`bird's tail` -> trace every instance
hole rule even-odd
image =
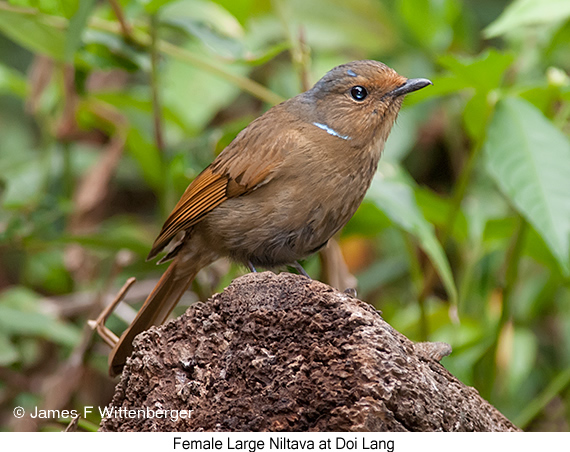
[[[153,326],[162,324],[176,305],[195,277],[199,269],[185,265],[180,265],[179,259],[175,259],[170,265],[146,300],[131,324],[120,337],[109,356],[109,374],[113,376],[118,375],[122,370],[133,349],[132,342],[135,336]]]

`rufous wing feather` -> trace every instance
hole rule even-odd
[[[227,199],[244,195],[258,186],[268,182],[274,172],[281,164],[293,136],[285,133],[260,149],[259,141],[262,136],[254,133],[261,125],[254,122],[250,127],[254,126],[249,133],[240,134],[188,187],[164,224],[160,233],[156,239],[146,260],[152,259],[161,251],[182,231],[187,231],[198,222],[209,212]],[[266,117],[262,116],[258,121]]]
[[[190,184],[164,224],[161,231],[156,239],[148,256],[147,260],[154,258],[179,232],[187,230],[197,223],[205,215],[228,198],[227,194],[228,176],[221,174],[214,174],[210,165]]]

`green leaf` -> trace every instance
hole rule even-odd
[[[12,94],[25,98],[28,94],[28,90],[26,78],[16,70],[0,64],[0,93]]]
[[[149,240],[153,239],[148,237],[141,238],[138,233],[133,227],[129,229],[127,225],[120,225],[114,229],[110,227],[99,233],[81,236],[77,235],[65,235],[51,243],[69,243],[78,244],[96,251],[104,251],[110,253],[114,253],[118,250],[125,249],[132,251],[142,256],[147,256],[149,248]]]
[[[215,29],[210,25],[196,19],[178,16],[164,19],[161,20],[161,24],[164,24],[181,29],[189,35],[197,38],[210,50],[224,58],[243,59],[245,55],[245,49],[243,43],[239,40],[225,34]]]
[[[430,98],[437,98],[470,88],[474,88],[476,95],[480,96],[470,107],[470,114],[475,109],[487,109],[483,105],[489,92],[500,87],[506,70],[510,67],[514,59],[513,55],[509,53],[501,53],[493,49],[488,49],[474,57],[462,57],[448,54],[438,59],[438,63],[449,70],[450,74],[432,77],[433,86],[419,91],[405,100],[405,105],[410,106]],[[486,117],[476,119],[476,124],[467,131],[471,133],[477,133],[481,123],[485,123]]]
[[[66,35],[59,29],[45,22],[45,18],[51,16],[44,16],[40,14],[18,12],[5,9],[0,9],[0,31],[16,42],[20,45],[34,52],[45,54],[57,60],[63,60],[65,55],[65,47]],[[65,26],[64,21],[61,25]]]
[[[430,223],[437,227],[446,227],[448,219],[450,215],[450,209],[453,208],[450,200],[443,197],[430,189],[423,187],[414,187],[416,201],[425,219]],[[459,241],[463,241],[467,238],[468,226],[464,213],[460,211],[457,215],[451,231],[452,235]]]
[[[505,72],[512,63],[514,59],[513,55],[508,53],[501,53],[493,49],[488,49],[475,57],[466,58],[451,55],[447,55],[439,59],[439,63],[450,71],[467,86],[474,87],[479,91],[486,92],[495,89],[499,87],[503,78]]]
[[[486,237],[484,233],[489,226],[489,222],[495,221],[502,222],[506,220],[507,224],[506,228],[500,228],[500,232],[505,232],[500,239],[496,238],[490,238],[498,243],[499,248],[505,245],[504,244],[512,234],[516,226],[516,218],[507,218],[513,215],[512,209],[502,194],[498,191],[493,181],[482,170],[481,177],[477,178],[476,183],[472,183],[467,192],[462,203],[462,211],[466,221],[464,229],[472,246],[484,245]]]
[[[517,0],[510,4],[499,18],[488,26],[484,31],[485,37],[490,38],[499,36],[514,30],[520,30],[520,27],[532,25],[558,23],[563,21],[570,17],[570,2],[567,0]]]
[[[453,30],[451,26],[457,18],[460,13],[460,3],[454,0],[441,0],[437,1],[427,0],[399,0],[400,13],[408,27],[411,34],[415,35],[417,43],[430,49],[442,50],[448,47],[453,39]]]
[[[156,146],[139,128],[131,127],[128,133],[126,146],[130,154],[136,159],[145,180],[151,187],[157,191],[162,190],[162,177],[163,165],[160,153]]]
[[[359,51],[377,55],[382,54],[392,47],[398,39],[394,30],[396,19],[390,13],[384,2],[373,0],[310,0],[282,0],[278,2],[272,2],[274,9],[281,17],[281,23],[277,23],[271,26],[275,31],[279,31],[285,22],[293,39],[298,39],[299,30],[303,28],[307,45],[312,49],[326,50],[335,53],[342,49],[348,49],[352,52]]]
[[[271,2],[261,2],[254,0],[213,0],[213,2],[222,6],[243,24],[246,24],[248,20],[253,16],[258,15],[263,12],[268,12],[271,7]]]
[[[29,8],[34,8],[42,13],[52,15],[65,15],[65,12],[69,10],[69,8],[76,8],[78,0],[68,0],[64,1],[58,0],[9,0],[7,3],[14,6]],[[70,18],[70,15],[65,16]]]
[[[19,357],[19,354],[17,349],[6,335],[0,333],[0,366],[7,366],[17,361]]]
[[[542,237],[557,260],[564,274],[570,275],[570,142],[539,110],[524,100],[515,98],[506,98],[498,103],[495,113],[489,126],[487,140],[484,147],[488,172],[519,213],[533,226]]]
[[[43,196],[47,172],[47,159],[31,148],[28,137],[23,137],[19,134],[25,132],[18,123],[10,124],[13,128],[0,127],[0,130],[5,138],[4,142],[0,143],[0,181],[5,185],[1,194],[0,203],[4,208],[19,208],[36,202]]]
[[[518,414],[514,420],[515,425],[525,428],[536,416],[540,414],[555,397],[560,397],[560,394],[567,389],[570,382],[570,367],[569,367],[557,373],[556,376],[549,380],[548,384],[540,394],[530,401],[522,411]]]
[[[358,290],[365,294],[377,289],[382,286],[390,283],[396,280],[406,276],[409,270],[409,265],[404,255],[397,255],[399,256],[385,258],[374,263],[363,272],[358,275]]]
[[[87,28],[83,32],[83,42],[85,46],[85,50],[80,52],[76,55],[76,61],[97,70],[100,70],[121,68],[131,72],[141,69],[145,71],[150,71],[150,59],[148,52],[144,52],[139,48],[129,43],[120,36],[106,32]]]
[[[33,292],[28,289],[18,287],[7,290],[0,294],[0,330],[4,333],[19,336],[27,336],[40,337],[62,345],[72,346],[79,340],[80,334],[80,330],[76,327],[61,321],[41,311],[40,298]]]
[[[144,5],[144,8],[146,12],[150,14],[154,14],[170,3],[176,2],[179,0],[142,0],[140,3]]]
[[[488,96],[483,92],[478,92],[466,103],[463,114],[463,121],[465,129],[473,140],[477,140],[483,137],[490,117],[493,111],[493,107],[488,100]]]
[[[458,328],[453,328],[447,336],[443,336],[439,334],[432,340],[442,341],[454,344],[453,347],[453,352],[449,358],[445,361],[445,366],[451,373],[465,384],[472,385],[476,383],[473,376],[473,370],[482,358],[489,350],[492,344],[487,338],[476,337],[469,343],[463,346],[459,340],[459,346],[454,345],[457,340],[458,332]],[[460,333],[465,334],[465,330],[472,328],[473,321],[463,316],[461,326]],[[489,325],[474,324],[480,333],[483,330]],[[467,329],[463,324],[467,322],[468,324]]]
[[[79,2],[77,9],[70,20],[66,36],[65,47],[65,61],[70,62],[72,61],[75,53],[82,43],[82,35],[87,23],[90,14],[96,4],[96,0],[83,0]]]
[[[536,365],[537,349],[537,342],[536,337],[530,329],[522,327],[515,327],[512,342],[512,350],[510,354],[510,360],[507,377],[508,381],[507,386],[513,396],[519,391],[522,384],[526,381],[528,381],[529,375]]]
[[[429,88],[414,92],[412,96],[407,96],[404,102],[404,107],[409,107],[417,104],[429,99],[436,98],[440,98],[447,95],[452,94],[470,87],[467,81],[463,80],[453,75],[444,75],[430,78],[433,83]]]
[[[66,269],[64,264],[63,251],[60,249],[51,249],[34,253],[34,256],[27,259],[23,270],[23,276],[27,285],[53,293],[64,293],[70,289],[71,282],[69,274]]]
[[[181,0],[163,8],[160,15],[161,24],[166,24],[177,27],[200,40],[209,49],[225,58],[243,58],[246,50],[243,43],[244,31],[240,23],[223,7],[210,1],[196,0]]]
[[[379,166],[379,173],[375,178],[367,194],[367,198],[374,203],[397,225],[402,229],[417,238],[420,246],[429,257],[432,262],[444,285],[452,303],[455,304],[457,300],[457,292],[452,273],[448,260],[441,245],[436,238],[433,226],[423,216],[414,197],[413,183],[407,175],[399,168],[384,162]]]
[[[239,88],[233,84],[217,76],[213,76],[210,72],[173,59],[169,62],[162,79],[162,83],[164,87],[163,96],[163,103],[183,119],[187,127],[200,130],[212,119],[219,110],[228,105],[239,95]],[[246,74],[248,68],[238,65],[231,65],[223,64],[224,70],[242,76]]]
[[[416,107],[414,108],[407,108],[399,113],[397,122],[393,128],[386,143],[382,158],[389,161],[400,162],[407,156],[414,146],[416,142],[416,138],[418,129],[425,119],[426,115],[425,109]]]
[[[533,228],[527,228],[526,235],[524,241],[524,254],[530,257],[538,263],[542,264],[545,268],[549,270],[549,274],[553,277],[562,276],[561,274],[562,270],[557,260],[550,250],[543,237]],[[509,238],[513,236],[510,234]]]

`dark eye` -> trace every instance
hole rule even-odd
[[[353,86],[350,91],[351,95],[355,100],[360,101],[364,100],[367,97],[368,93],[366,89],[362,86]]]

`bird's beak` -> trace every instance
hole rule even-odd
[[[416,91],[425,87],[429,85],[434,85],[430,80],[423,78],[416,78],[414,79],[409,79],[402,85],[395,89],[391,91],[392,96],[396,97],[400,96]]]

